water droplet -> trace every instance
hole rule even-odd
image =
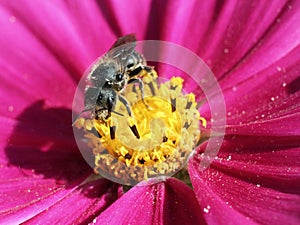
[[[274,101],[276,99],[273,97],[271,97],[271,101]]]
[[[285,82],[283,82],[282,85],[282,87],[286,87],[287,83]]]
[[[259,187],[262,185],[258,184],[255,186]]]
[[[234,85],[232,88],[233,91],[236,91],[237,89]]]
[[[229,155],[226,160],[229,161],[231,160],[231,155]]]
[[[275,68],[278,70],[276,71],[282,71],[282,68],[280,67]]]
[[[14,106],[10,105],[9,107],[8,105],[8,110],[9,112],[13,112],[14,110]]]
[[[10,22],[13,23],[16,21],[16,17],[14,16],[10,16],[9,19]]]
[[[229,53],[229,49],[227,48],[226,48],[223,50],[225,54]]]
[[[94,224],[96,224],[97,220],[97,217],[95,217],[92,222]]]
[[[210,208],[209,204],[207,207],[202,210],[206,213],[209,213]]]

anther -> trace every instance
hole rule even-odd
[[[140,137],[139,133],[135,124],[134,118],[130,117],[128,119],[128,124],[131,130],[135,136],[139,139],[140,139]]]
[[[163,138],[163,142],[167,142],[168,140],[168,139],[165,135]]]
[[[134,135],[139,139],[140,139],[140,136],[138,131],[136,127],[136,125],[132,125],[134,126],[130,126],[130,128]]]
[[[191,105],[192,107],[192,102],[187,102],[185,109],[190,109]]]
[[[96,137],[101,138],[102,138],[102,136],[94,127],[91,129],[91,133],[93,133]]]
[[[187,101],[188,99],[186,106],[185,110],[186,109],[190,109],[192,105],[195,101],[195,95],[192,93],[191,93],[187,95]]]
[[[110,136],[112,140],[116,138],[115,137],[116,126],[112,126],[111,128],[110,126]]]
[[[171,104],[172,112],[176,111],[176,98],[171,98]]]
[[[191,123],[185,122],[184,126],[182,126],[186,129],[188,129],[190,127]]]

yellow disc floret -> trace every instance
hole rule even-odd
[[[115,110],[118,114],[112,113],[111,117],[106,121],[85,119],[81,118],[76,122],[76,126],[85,130],[89,146],[93,148],[93,152],[95,157],[95,172],[99,173],[107,177],[113,176],[112,180],[125,184],[131,185],[150,178],[160,176],[171,176],[184,166],[200,138],[199,119],[205,127],[207,121],[202,117],[196,108],[195,95],[191,93],[187,94],[182,94],[183,79],[179,77],[172,77],[169,81],[158,83],[156,73],[153,69],[152,73],[144,74],[143,78],[145,98],[141,100],[141,94],[139,89],[133,86],[128,86],[123,94],[130,104],[133,116],[129,116],[124,105],[117,102]],[[113,126],[115,129],[115,138],[111,138],[110,131]],[[139,135],[139,139],[132,131],[132,127],[136,128]],[[96,135],[89,132],[94,128],[99,135]]]

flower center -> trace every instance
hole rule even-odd
[[[200,139],[199,120],[206,126],[206,120],[202,117],[197,109],[194,94],[184,94],[182,89],[183,85],[183,79],[179,77],[173,77],[169,80],[164,82],[158,82],[157,76],[155,70],[151,73],[145,73],[143,77],[144,90],[145,97],[142,98],[140,89],[134,85],[129,85],[122,94],[126,98],[130,105],[132,116],[128,115],[126,107],[118,100],[114,112],[107,120],[87,119],[81,118],[75,123],[76,127],[85,131],[89,146],[93,149],[93,153],[95,158],[95,172],[100,174],[105,177],[116,182],[127,185],[133,185],[141,181],[153,178],[171,176],[184,167],[187,161]]]

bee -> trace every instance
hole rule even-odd
[[[146,61],[142,54],[139,53],[135,50],[136,46],[136,39],[134,34],[129,34],[118,39],[112,46],[107,53],[96,62],[88,74],[87,78],[90,83],[91,84],[86,86],[84,103],[85,109],[80,114],[87,111],[91,111],[92,118],[103,121],[107,121],[110,116],[111,118],[111,113],[115,113],[123,116],[124,115],[114,111],[115,105],[118,100],[125,106],[129,116],[132,117],[130,105],[127,100],[122,94],[122,93],[128,84],[137,83],[139,86],[141,93],[142,100],[144,101],[144,85],[140,75],[142,71],[151,72],[153,68],[146,65]],[[135,125],[130,128],[136,137],[140,138],[139,134]],[[110,132],[111,139],[115,139],[115,128],[111,127]]]

